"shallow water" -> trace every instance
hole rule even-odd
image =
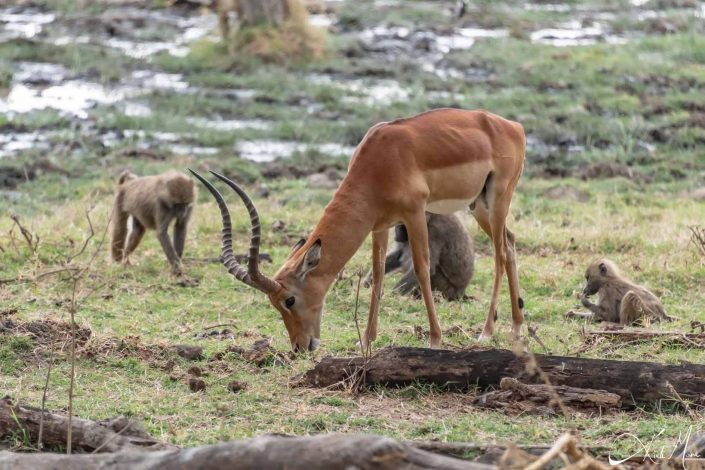
[[[351,156],[356,147],[342,145],[337,143],[310,144],[293,141],[259,140],[252,140],[250,141],[240,141],[236,143],[235,148],[236,152],[243,158],[257,162],[269,162],[281,158],[289,158],[296,152],[304,152],[314,150],[326,155],[333,156]]]
[[[55,21],[56,17],[53,13],[44,13],[38,10],[32,9],[22,9],[16,8],[0,9],[0,41],[18,38],[23,38],[27,39],[37,37],[44,29],[45,25],[49,24]]]
[[[87,118],[86,110],[98,104],[112,104],[124,99],[127,95],[122,89],[109,89],[99,84],[77,80],[72,80],[43,88],[34,87],[22,84],[16,84],[5,98],[0,99],[0,113],[6,114],[11,113],[20,113],[51,108],[68,113],[83,119]]]
[[[268,121],[255,119],[249,120],[226,120],[228,119],[211,120],[200,118],[190,118],[186,121],[199,127],[213,129],[223,131],[230,131],[246,129],[267,130],[271,129],[273,126],[273,121]]]
[[[36,132],[26,133],[0,133],[0,159],[5,157],[14,155],[24,150],[37,149],[48,149],[49,145],[46,139],[45,133],[37,131]]]

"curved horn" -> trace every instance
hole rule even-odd
[[[245,203],[250,214],[252,224],[250,250],[248,261],[248,270],[241,266],[235,259],[232,247],[232,225],[229,211],[223,197],[214,186],[199,174],[189,169],[192,174],[203,183],[216,200],[221,213],[223,227],[222,232],[222,262],[229,272],[240,281],[265,293],[269,293],[279,288],[279,284],[260,273],[258,267],[258,260],[260,232],[259,218],[252,202],[243,191],[227,178],[212,172],[215,176],[229,184],[235,185],[236,190]],[[244,199],[241,193],[245,195]],[[254,263],[252,258],[254,254]]]

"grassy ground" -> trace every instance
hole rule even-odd
[[[282,321],[262,296],[231,279],[219,264],[206,261],[219,253],[219,216],[206,191],[202,191],[187,242],[185,269],[201,282],[197,288],[181,288],[166,272],[165,260],[153,235],[146,237],[131,268],[112,265],[101,242],[109,214],[115,175],[126,165],[143,174],[170,168],[215,168],[248,183],[251,190],[264,181],[263,168],[233,156],[233,145],[240,140],[271,138],[355,144],[372,123],[443,105],[486,108],[524,123],[529,135],[545,144],[534,148],[515,197],[509,224],[517,235],[521,287],[526,304],[527,320],[553,354],[574,354],[582,345],[583,321],[563,319],[563,314],[576,306],[585,266],[598,256],[609,256],[637,281],[650,285],[678,321],[654,329],[686,331],[691,320],[705,321],[705,262],[690,240],[689,226],[703,223],[704,206],[687,195],[705,182],[704,126],[705,50],[698,24],[678,23],[678,31],[666,36],[645,33],[634,26],[635,37],[624,45],[601,44],[565,49],[528,42],[525,32],[567,19],[570,13],[504,9],[488,2],[471,18],[513,30],[512,37],[479,41],[471,50],[450,53],[450,63],[487,70],[484,80],[438,79],[410,62],[411,71],[379,60],[346,58],[336,53],[353,47],[345,37],[332,35],[329,58],[307,65],[261,65],[228,56],[224,47],[205,41],[195,44],[186,58],[158,55],[145,64],[93,46],[48,46],[33,42],[15,41],[0,43],[0,57],[7,61],[24,60],[60,62],[75,73],[88,74],[109,85],[130,70],[149,67],[182,74],[191,86],[206,87],[195,95],[160,90],[141,99],[153,109],[150,117],[127,117],[118,105],[91,109],[89,121],[99,130],[137,129],[187,133],[190,144],[217,147],[216,155],[196,156],[165,152],[165,161],[138,160],[103,147],[96,136],[77,127],[74,120],[47,110],[5,119],[4,128],[51,132],[53,149],[48,155],[71,175],[47,173],[17,187],[19,194],[0,199],[41,241],[33,254],[7,215],[0,216],[0,279],[33,276],[60,267],[81,245],[88,229],[84,212],[89,206],[96,235],[76,262],[90,264],[78,294],[85,297],[76,319],[94,332],[88,344],[98,354],[78,359],[75,414],[96,420],[122,413],[141,417],[156,437],[187,446],[267,433],[372,432],[401,438],[483,442],[508,440],[524,443],[549,443],[570,426],[578,429],[587,444],[602,445],[623,454],[640,449],[634,437],[652,444],[651,453],[670,452],[679,436],[702,426],[702,415],[681,412],[669,401],[620,415],[563,417],[509,416],[473,407],[473,394],[451,394],[423,385],[360,394],[293,388],[289,380],[325,355],[354,355],[358,336],[354,319],[356,273],[368,270],[370,246],[367,240],[328,295],[320,349],[313,355],[301,355],[285,366],[270,362],[261,369],[231,353],[220,360],[202,360],[207,390],[193,394],[183,380],[171,380],[194,364],[178,357],[171,373],[161,370],[167,358],[146,360],[127,345],[115,346],[114,337],[149,345],[200,344],[209,359],[232,343],[248,348],[257,338],[268,337],[280,352],[289,348]],[[265,230],[263,245],[275,260],[270,273],[285,259],[291,245],[312,228],[333,191],[307,188],[305,179],[268,179],[269,198],[255,197],[265,229],[278,219],[285,223],[284,231]],[[468,291],[473,301],[437,304],[442,327],[460,326],[443,339],[448,347],[472,346],[485,318],[491,288],[492,258],[488,241],[467,218],[477,249],[476,274]],[[45,343],[27,337],[0,335],[0,391],[26,403],[39,404],[49,357]],[[17,320],[66,319],[71,287],[64,272],[37,281],[0,285],[0,311],[15,309]],[[389,345],[424,346],[413,327],[427,325],[422,303],[390,292],[397,277],[387,279],[376,348]],[[620,347],[597,346],[582,353],[586,356],[678,363],[705,361],[704,351],[651,343]],[[345,91],[335,81],[363,77],[370,69],[409,88],[409,98],[387,104],[348,99],[364,91]],[[424,13],[427,3],[410,1],[407,9],[392,8],[371,18],[351,4],[343,7],[340,20],[420,25],[451,20]],[[272,130],[194,130],[187,117],[272,119]],[[57,409],[65,407],[69,365],[64,351],[56,351],[47,407]],[[580,179],[595,161],[625,167],[633,177]],[[496,347],[510,347],[508,295],[503,287]],[[308,152],[293,160],[299,167],[345,166],[345,160]],[[206,326],[233,322],[234,340],[194,339]],[[226,88],[254,89],[261,99],[232,103],[214,92]],[[248,227],[244,212],[230,197],[240,248],[244,253]],[[6,163],[17,168],[35,161],[45,153],[30,150]],[[248,382],[247,390],[234,395],[225,386],[234,379]],[[363,322],[370,292],[362,288],[359,314]],[[324,71],[335,79],[330,82],[309,80]],[[528,343],[533,352],[543,351],[535,342]],[[563,197],[550,196],[563,187]]]

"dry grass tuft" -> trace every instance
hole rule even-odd
[[[231,40],[232,45],[231,50],[236,54],[257,58],[266,62],[275,63],[283,63],[312,60],[322,57],[326,51],[327,36],[326,32],[310,24],[307,11],[303,3],[299,0],[288,0],[290,16],[280,26],[262,25],[242,27],[235,32]]]

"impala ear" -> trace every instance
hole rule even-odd
[[[317,239],[309,248],[303,258],[302,262],[297,271],[297,275],[303,280],[308,273],[317,267],[320,261],[321,245],[321,240]]]
[[[293,246],[291,251],[294,252],[299,249],[305,244],[306,240],[307,239],[302,238]]]
[[[286,259],[289,259],[296,254],[299,249],[306,243],[306,239],[302,238],[293,245],[289,254]]]

